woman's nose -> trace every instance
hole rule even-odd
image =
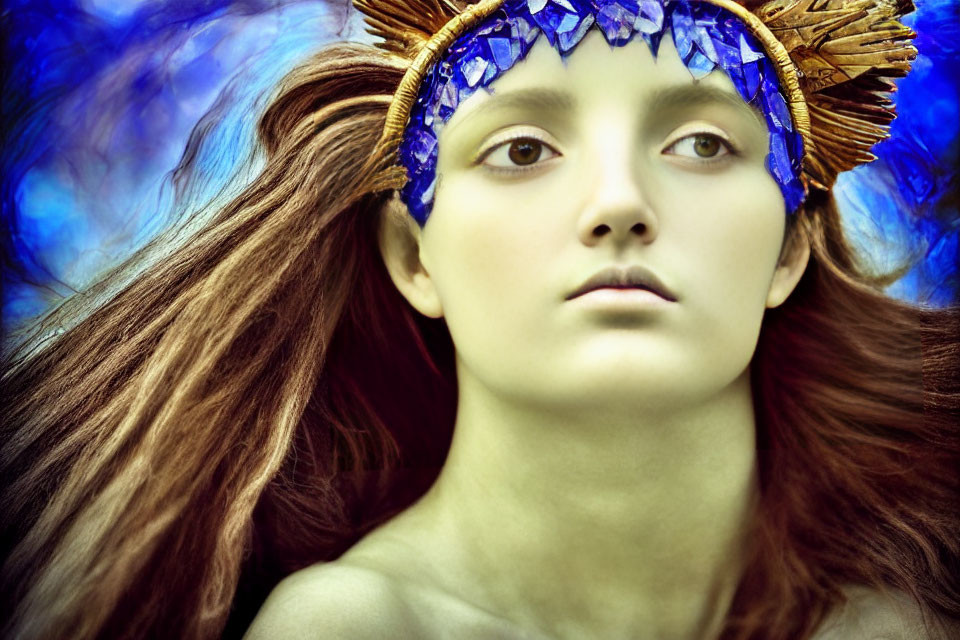
[[[630,136],[620,130],[611,135],[598,140],[586,159],[585,167],[593,167],[583,172],[588,182],[584,187],[590,192],[578,221],[578,235],[583,243],[592,246],[602,242],[612,243],[618,245],[640,242],[648,244],[656,238],[659,226],[638,167],[638,154]]]

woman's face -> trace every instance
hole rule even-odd
[[[715,393],[745,373],[754,351],[765,307],[778,305],[792,289],[806,263],[777,268],[785,228],[784,197],[764,164],[769,138],[762,116],[745,103],[721,70],[696,83],[679,58],[670,36],[664,37],[657,60],[640,38],[612,51],[598,30],[592,30],[564,63],[543,37],[523,60],[493,83],[494,95],[480,90],[463,103],[439,133],[438,184],[431,214],[420,235],[419,256],[423,269],[413,284],[397,284],[421,313],[445,316],[458,356],[459,375],[470,375],[486,386],[518,399],[584,406],[599,402],[635,402],[647,408],[688,403]],[[670,302],[636,290],[606,290],[568,299],[584,282],[605,268],[638,265],[654,273],[677,300]]]

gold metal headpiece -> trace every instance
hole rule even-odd
[[[722,0],[700,0],[723,8],[737,16],[761,44],[776,68],[796,128],[805,143],[803,180],[808,187],[831,189],[839,173],[876,159],[870,148],[888,137],[889,124],[897,117],[891,94],[897,90],[893,79],[905,76],[918,52],[910,41],[917,33],[897,20],[915,9],[912,0],[771,0],[767,2]],[[449,0],[352,0],[355,7],[365,15],[369,33],[385,40],[375,45],[410,62],[389,109],[385,129],[375,154],[396,154],[423,78],[452,42],[497,10],[506,0],[482,0],[472,3]]]

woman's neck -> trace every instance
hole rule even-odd
[[[741,574],[746,531],[757,492],[754,415],[747,372],[737,381],[704,403],[652,417],[644,412],[641,399],[631,407],[556,414],[498,398],[467,375],[460,378],[460,401],[454,437],[446,464],[431,490],[395,522],[392,533],[430,560],[432,578],[439,586],[526,628],[538,629],[556,637],[713,638],[719,629]]]

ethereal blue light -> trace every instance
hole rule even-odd
[[[206,144],[198,150],[198,183],[205,187],[190,199],[199,204],[239,178],[233,174],[252,148],[254,122],[264,105],[264,95],[290,67],[331,40],[372,41],[348,0],[9,0],[4,6],[10,38],[3,45],[10,72],[4,91],[4,124],[11,132],[0,161],[0,206],[8,252],[17,268],[3,272],[3,327],[15,328],[78,289],[147,241],[173,219],[168,174],[177,165],[191,130],[213,106],[219,110]],[[957,177],[960,68],[960,31],[953,0],[928,0],[904,20],[920,34],[915,42],[920,54],[910,75],[898,81],[898,119],[892,124],[892,137],[874,148],[879,160],[840,175],[836,191],[852,239],[872,265],[889,266],[915,253],[923,257],[888,293],[903,299],[941,305],[958,301],[958,236],[960,232]],[[496,55],[507,61],[515,52],[502,48]]]

